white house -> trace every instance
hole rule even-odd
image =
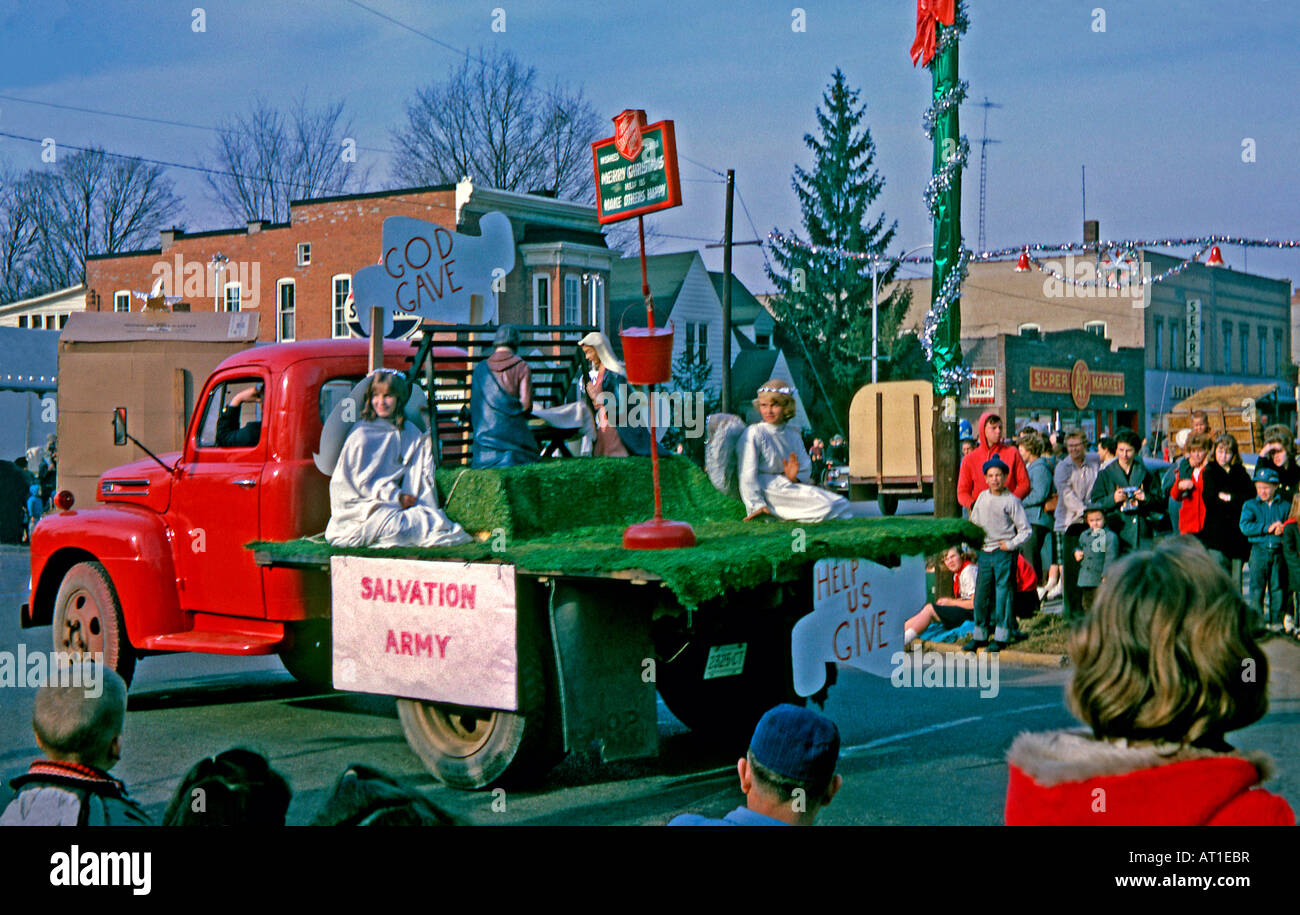
[[[0,326],[48,330],[59,330],[66,324],[69,313],[86,311],[86,286],[81,284],[41,295],[0,305]]]

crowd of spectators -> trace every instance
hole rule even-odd
[[[1084,435],[1077,430],[1047,434],[1028,426],[1011,442],[1005,438],[1002,417],[986,413],[963,445],[957,485],[958,500],[968,513],[984,488],[984,466],[994,455],[1007,467],[1006,489],[1020,501],[1032,533],[1020,548],[1033,567],[1043,601],[1062,597],[1064,618],[1077,623],[1087,610],[1083,588],[1098,588],[1107,568],[1124,555],[1151,548],[1158,538],[1179,534],[1194,536],[1245,594],[1255,611],[1254,632],[1280,631],[1300,637],[1300,617],[1295,608],[1300,587],[1300,505],[1293,504],[1300,482],[1294,438],[1285,426],[1268,426],[1253,474],[1243,462],[1236,437],[1225,432],[1213,434],[1205,412],[1197,411],[1179,444],[1182,453],[1169,468],[1149,454],[1146,442],[1128,428],[1098,439],[1096,451],[1089,451]],[[1115,534],[1113,548],[1102,534],[1086,535],[1091,528]]]

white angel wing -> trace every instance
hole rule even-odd
[[[745,430],[744,420],[733,414],[714,414],[707,419],[708,435],[705,456],[705,469],[715,487],[721,492],[739,498],[739,489],[737,477],[737,446],[740,436]]]

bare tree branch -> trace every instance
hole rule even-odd
[[[563,198],[594,202],[594,181],[590,160],[590,143],[601,136],[603,124],[581,90],[557,83],[548,91],[538,89],[535,68],[523,66],[511,52],[481,51],[477,59],[467,59],[449,72],[446,81],[419,90],[407,105],[406,124],[393,132],[396,154],[392,173],[404,185],[451,184],[467,176],[490,187],[512,191],[544,190]]]
[[[84,282],[87,255],[117,253],[142,247],[159,227],[172,221],[181,210],[181,201],[173,194],[173,186],[161,167],[137,160],[109,156],[99,149],[90,149],[63,157],[52,171],[27,173],[22,206],[34,232],[35,251],[31,267],[39,284],[55,289]]]
[[[281,223],[289,220],[289,201],[361,190],[368,180],[369,170],[360,168],[356,160],[345,158],[344,142],[353,132],[351,122],[343,122],[343,102],[329,103],[317,109],[309,108],[305,96],[294,103],[287,115],[272,107],[265,99],[257,99],[248,115],[235,117],[222,127],[213,150],[215,165],[222,173],[205,176],[215,201],[236,221],[263,219]]]
[[[42,287],[40,278],[32,271],[36,251],[36,230],[27,199],[32,192],[29,178],[4,165],[0,170],[0,302],[9,302],[50,291]]]

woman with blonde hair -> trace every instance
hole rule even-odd
[[[1011,825],[1294,825],[1295,815],[1285,799],[1257,786],[1271,774],[1271,763],[1259,754],[1236,752],[1225,740],[1226,734],[1260,720],[1267,710],[1268,660],[1251,636],[1250,610],[1228,578],[1196,539],[1181,535],[1161,541],[1154,550],[1137,552],[1120,563],[1097,591],[1091,611],[1071,637],[1068,650],[1076,671],[1067,690],[1068,706],[1092,733],[1064,731],[1020,735],[1008,751],[1010,773],[1004,821]]]
[[[738,444],[738,481],[749,521],[766,514],[781,520],[814,522],[850,516],[850,503],[843,497],[811,485],[811,462],[798,430],[788,424],[795,414],[794,388],[782,379],[773,379],[759,386],[754,404],[762,421],[747,427]]]

